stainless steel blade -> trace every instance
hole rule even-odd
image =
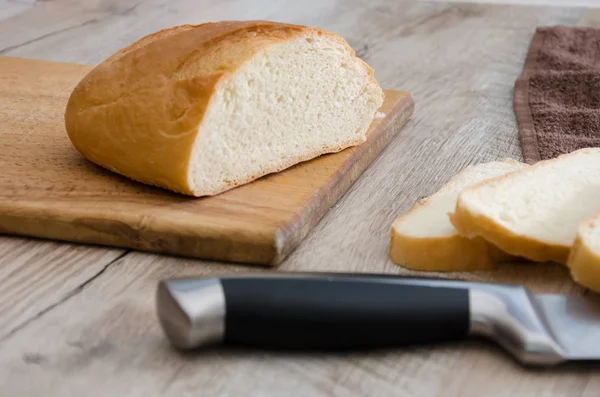
[[[595,296],[583,297],[568,297],[560,295],[541,294],[533,296],[536,304],[536,310],[553,338],[563,349],[566,359],[573,360],[600,360],[600,297]]]

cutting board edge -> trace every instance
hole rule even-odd
[[[336,178],[331,181],[329,186],[320,188],[321,190],[335,192],[326,196],[327,204],[318,206],[325,200],[317,200],[324,195],[315,194],[313,198],[303,210],[285,224],[278,227],[274,234],[275,254],[271,266],[276,266],[282,263],[301,243],[310,232],[322,219],[326,215],[330,208],[346,195],[352,186],[385,149],[392,140],[408,122],[414,111],[415,104],[412,96],[409,92],[400,90],[384,90],[384,92],[394,92],[406,96],[406,101],[397,101],[392,109],[381,122],[386,124],[382,129],[388,132],[383,139],[379,139],[377,148],[368,152],[369,158],[365,160],[364,166],[353,174],[351,169],[360,168],[359,161],[365,158],[365,153],[358,152],[345,162],[344,167],[338,170]],[[353,176],[347,179],[341,177],[349,173]]]
[[[48,240],[97,246],[114,247],[197,259],[210,260],[259,265],[269,265],[276,255],[274,244],[265,244],[266,235],[249,239],[243,237],[244,231],[230,240],[229,245],[223,244],[223,240],[212,237],[207,233],[203,236],[190,236],[183,237],[168,230],[136,230],[123,220],[115,219],[108,221],[97,218],[82,218],[85,222],[72,222],[59,219],[49,212],[46,217],[34,217],[16,216],[2,212],[15,209],[0,206],[0,235],[6,235],[37,238]],[[21,203],[18,209],[20,213],[27,212],[27,203]],[[215,247],[216,243],[221,249],[221,253],[214,254]],[[78,218],[80,214],[74,212],[68,215]],[[178,241],[180,246],[173,248],[173,241]],[[228,230],[229,236],[233,234],[233,230]],[[98,226],[104,222],[104,227]],[[124,238],[123,234],[129,235]]]

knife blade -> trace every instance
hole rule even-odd
[[[475,337],[482,337],[494,341],[525,365],[551,366],[570,360],[600,360],[600,301],[590,297],[577,298],[550,294],[533,294],[522,286],[514,285],[378,274],[310,273],[267,272],[219,277],[170,279],[161,281],[157,288],[156,308],[159,321],[167,337],[176,348],[187,350],[215,344],[228,344],[270,349],[358,349],[431,343]]]

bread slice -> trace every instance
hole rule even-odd
[[[450,220],[460,233],[469,237],[481,237],[491,242],[502,250],[510,254],[541,262],[550,261],[566,264],[569,252],[574,242],[579,224],[594,214],[600,207],[600,148],[590,148],[578,150],[551,160],[542,161],[520,171],[480,183],[463,191],[458,198],[455,211]]]
[[[567,263],[572,275],[573,279],[580,284],[597,292],[600,292],[600,213],[598,213],[584,222],[579,226],[578,233]]]
[[[512,160],[501,162],[493,162],[470,166],[455,176],[435,194],[420,201],[407,213],[397,218],[393,224],[391,232],[390,257],[394,263],[414,270],[431,271],[463,271],[492,269],[499,260],[508,259],[508,255],[503,253],[481,238],[470,239],[460,235],[451,223],[448,214],[454,210],[459,193],[464,189],[481,181],[521,169],[528,165]]]
[[[264,21],[234,21],[181,26],[161,31],[146,37],[118,52],[96,67],[76,86],[69,99],[65,114],[66,130],[73,144],[88,159],[106,168],[139,181],[195,196],[213,195],[325,153],[336,152],[365,141],[367,130],[383,100],[383,92],[374,79],[372,69],[362,61],[341,37],[318,29]]]

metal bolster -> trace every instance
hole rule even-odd
[[[469,289],[470,321],[470,334],[482,336],[493,340],[503,347],[524,364],[537,365],[554,365],[565,361],[563,350],[549,333],[540,318],[526,290],[518,287],[502,287],[496,286],[490,289],[473,287]]]

